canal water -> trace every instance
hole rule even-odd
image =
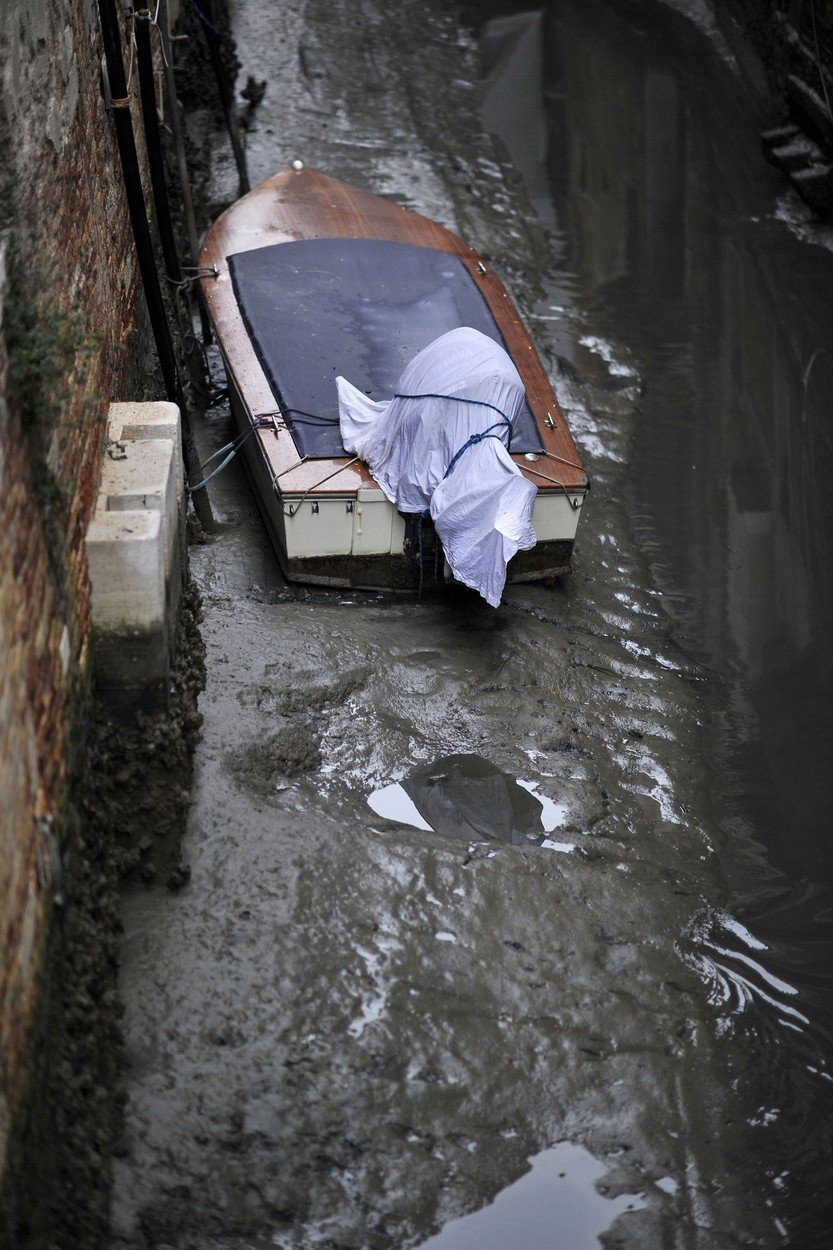
[[[246,136],[253,185],[297,158],[444,222],[489,255],[521,306],[590,468],[594,487],[582,518],[573,575],[560,587],[512,587],[497,613],[466,594],[411,599],[290,587],[282,579],[243,473],[234,466],[215,482],[220,534],[190,554],[204,602],[208,676],[185,851],[193,876],[182,893],[138,888],[125,899],[122,979],[128,1103],[113,1200],[114,1245],[133,1250],[500,1248],[527,1250],[827,1246],[831,1227],[829,773],[831,568],[829,307],[831,256],[757,152],[756,107],[724,46],[654,0],[556,0],[546,7],[479,5],[466,23],[439,0],[395,8],[381,0],[235,0],[231,13],[243,71],[268,85]],[[223,135],[214,136],[212,209],[235,198],[235,178]],[[230,414],[222,404],[207,413],[200,434],[205,455],[229,440]]]
[[[558,346],[580,369],[606,367],[612,379],[638,375],[641,393],[626,485],[630,517],[675,640],[703,665],[708,735],[723,812],[719,852],[731,886],[730,911],[755,936],[747,952],[729,951],[705,938],[700,968],[730,1027],[746,1037],[769,1092],[770,1114],[792,1124],[793,1152],[781,1178],[802,1213],[803,1235],[831,1236],[833,1221],[823,1179],[830,1168],[830,1062],[833,1055],[833,525],[833,251],[830,231],[812,226],[810,214],[758,155],[762,114],[724,40],[709,41],[685,19],[656,5],[606,0],[559,0],[538,11],[501,9],[479,31],[487,53],[486,115],[508,148],[553,236],[557,257],[551,309],[567,313]]]

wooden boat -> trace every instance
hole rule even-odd
[[[508,582],[551,578],[568,572],[578,518],[590,485],[556,397],[520,318],[491,264],[449,230],[391,202],[306,168],[292,168],[276,175],[231,206],[208,231],[201,253],[202,287],[225,362],[233,411],[253,486],[284,571],[290,581],[336,586],[413,589],[422,583],[425,566],[442,567],[432,554],[433,533],[417,536],[416,518],[401,516],[374,481],[366,465],[346,455],[338,437],[335,375],[342,374],[377,399],[389,398],[403,366],[430,341],[459,324],[474,325],[505,345],[523,380],[527,396],[526,435],[510,447],[516,466],[538,489],[533,516],[538,545],[515,556],[508,566]]]

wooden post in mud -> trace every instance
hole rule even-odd
[[[202,23],[211,62],[218,88],[227,128],[233,151],[239,179],[239,196],[249,193],[250,187],[245,152],[234,112],[234,104],[229,92],[221,56],[220,36],[215,21],[213,0],[202,0],[205,12],[202,16]]]

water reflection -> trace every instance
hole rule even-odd
[[[715,747],[731,755],[731,795],[778,867],[795,878],[831,882],[830,824],[833,807],[833,667],[828,644],[833,614],[833,498],[827,482],[833,463],[829,425],[833,402],[833,359],[817,348],[833,336],[833,255],[799,242],[773,216],[777,180],[758,159],[754,116],[716,55],[710,68],[705,43],[673,15],[636,23],[633,5],[567,2],[552,7],[546,35],[554,84],[549,101],[551,132],[565,138],[550,160],[551,183],[595,326],[626,343],[640,363],[647,384],[633,456],[632,491],[642,542],[653,555],[653,573],[708,662],[736,683],[729,733]],[[735,875],[738,892],[750,893],[746,856]],[[830,974],[830,952],[815,944],[812,959]],[[829,984],[813,1005],[830,1022]],[[802,923],[813,927],[817,902]]]
[[[555,222],[547,169],[547,155],[551,141],[549,116],[539,107],[540,93],[543,82],[543,13],[539,10],[528,10],[521,13],[495,18],[484,30],[481,42],[484,72],[487,84],[483,114],[487,129],[502,136],[511,152],[540,218],[549,224]]]
[[[645,1207],[644,1197],[634,1194],[622,1194],[611,1198],[600,1195],[595,1184],[605,1175],[606,1169],[585,1148],[565,1141],[530,1158],[531,1170],[500,1193],[494,1201],[476,1213],[451,1221],[441,1232],[422,1244],[420,1250],[505,1250],[515,1244],[526,1250],[552,1250],[556,1247],[572,1250],[597,1250],[602,1243],[599,1238],[619,1215]],[[656,1184],[672,1196],[678,1185],[669,1176]]]
[[[616,367],[621,343],[636,363],[644,389],[632,452],[630,499],[635,530],[680,636],[726,684],[712,686],[713,752],[723,791],[714,796],[728,830],[724,859],[743,927],[724,914],[708,917],[698,935],[700,970],[727,1025],[740,1020],[758,1054],[759,1077],[772,1092],[758,1119],[762,1125],[784,1120],[782,1144],[792,1141],[807,1199],[819,1202],[819,1160],[831,1149],[829,1116],[815,1103],[829,1082],[833,1020],[831,817],[833,810],[833,493],[828,485],[833,464],[833,303],[833,254],[799,240],[781,180],[759,159],[758,118],[742,86],[694,27],[661,5],[624,0],[554,0],[532,16],[503,18],[491,27],[493,40],[518,25],[514,47],[527,47],[527,91],[540,99],[551,202],[543,219],[554,220],[565,243],[567,273],[554,275],[559,289],[569,288],[592,332],[558,346],[584,369]],[[825,1221],[818,1210],[804,1215],[808,1237]],[[511,149],[515,129],[496,120]],[[541,31],[541,49],[528,48],[532,29]],[[533,194],[540,200],[540,171],[533,171]],[[503,81],[501,100],[513,98]]]
[[[799,242],[773,216],[778,181],[759,160],[754,116],[716,54],[709,72],[707,45],[672,14],[663,20],[633,6],[595,1],[553,5],[547,28],[551,129],[550,178],[573,263],[582,276],[595,326],[624,341],[641,363],[647,386],[633,460],[633,502],[659,585],[683,598],[681,609],[711,662],[741,679],[749,713],[747,745],[736,759],[755,809],[755,826],[781,865],[798,876],[830,871],[828,841],[833,800],[833,668],[827,642],[833,617],[833,497],[827,484],[832,465],[833,357],[820,349],[833,338],[833,255]]]

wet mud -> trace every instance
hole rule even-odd
[[[527,316],[595,482],[578,535],[573,575],[557,587],[513,586],[496,613],[468,594],[414,598],[289,588],[282,579],[244,475],[234,466],[216,481],[220,534],[191,554],[203,600],[207,677],[185,849],[192,877],[184,891],[138,890],[125,899],[122,975],[128,1100],[112,1203],[115,1247],[241,1250],[257,1247],[505,1246],[544,1247],[703,1248],[786,1245],[795,1216],[786,1171],[807,1119],[785,1126],[790,1092],[803,1109],[825,1073],[824,1053],[816,1055],[817,1084],[781,1042],[795,995],[767,965],[767,946],[736,916],[727,863],[760,863],[748,826],[726,810],[726,751],[715,749],[731,697],[659,567],[632,479],[652,383],[640,357],[582,295],[578,267],[567,272],[554,202],[539,167],[510,160],[510,135],[491,136],[480,71],[506,63],[495,29],[464,27],[446,7],[290,0],[277,8],[236,2],[231,21],[244,71],[268,87],[248,119],[247,147],[253,185],[296,159],[386,195],[455,229],[492,259]],[[236,179],[223,135],[217,134],[209,195],[214,203],[233,196]],[[202,434],[205,454],[229,439],[230,414],[221,406],[207,413]],[[761,1073],[757,1027],[776,1043],[783,1087],[773,1099],[770,1065]],[[754,1015],[724,992],[726,966],[743,972]],[[414,822],[372,800],[398,786],[421,820]]]
[[[5,1221],[0,1236],[3,1246],[74,1250],[109,1246],[113,1162],[123,1130],[123,1006],[118,979],[122,928],[120,908],[124,890],[141,890],[158,881],[174,892],[187,882],[190,870],[182,857],[181,844],[189,798],[190,762],[201,721],[196,705],[204,676],[199,593],[191,583],[183,591],[178,652],[172,669],[170,706],[166,711],[126,719],[100,700],[89,700],[84,736],[79,739],[69,772],[66,820],[59,853],[38,865],[44,885],[52,888],[53,913],[43,966],[39,1016],[34,1025],[30,1073],[0,1196]]]

